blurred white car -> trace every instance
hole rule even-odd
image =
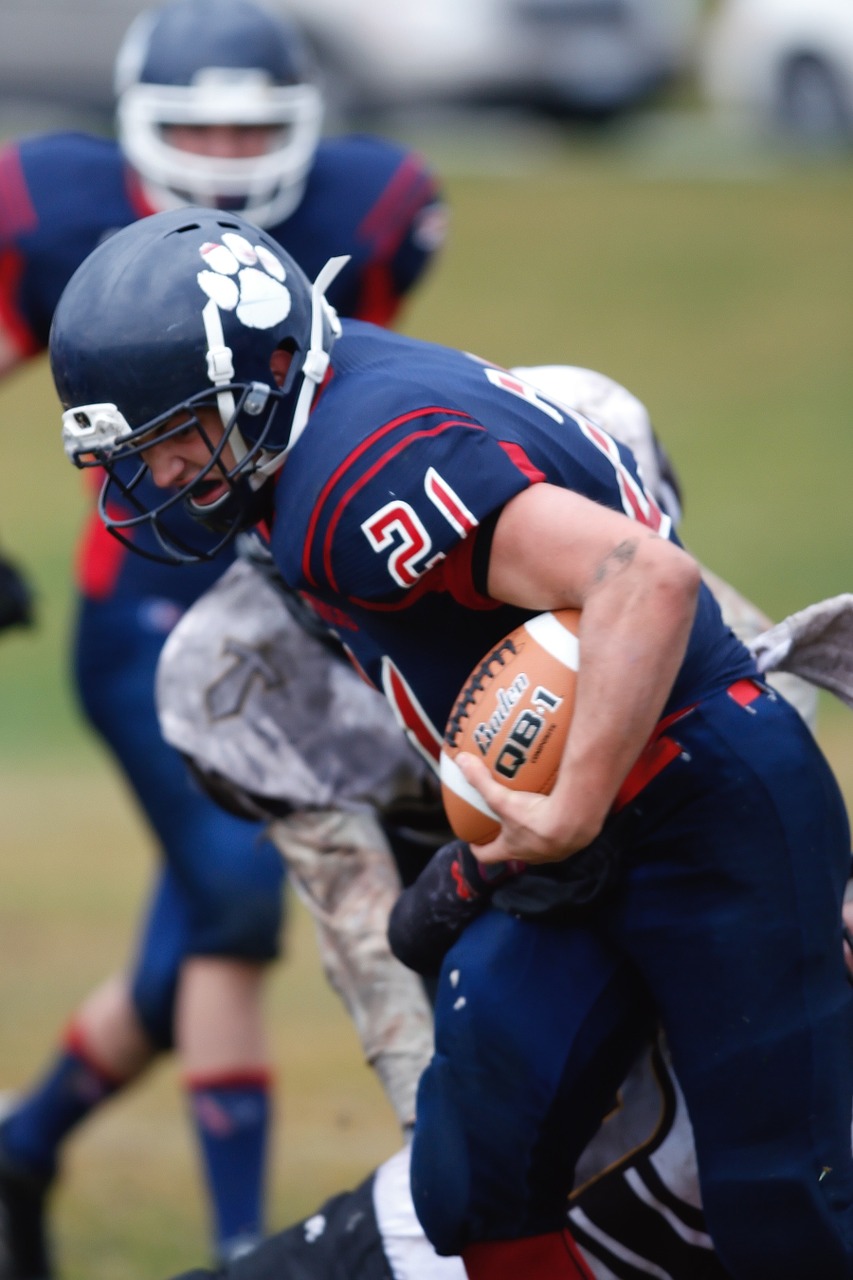
[[[807,140],[853,139],[853,0],[720,0],[707,25],[701,60],[701,78],[710,101],[728,109],[752,111],[760,120]]]
[[[701,0],[277,0],[278,6],[298,19],[313,43],[330,84],[355,108],[400,106],[414,102],[487,100],[539,107],[558,115],[608,117],[644,102],[686,68],[695,56]]]
[[[311,40],[333,104],[344,114],[430,102],[485,100],[534,106],[557,114],[606,117],[639,105],[686,68],[695,55],[701,0],[261,0],[274,10],[293,16]],[[111,112],[113,59],[124,31],[147,0],[0,0],[0,98],[14,96]]]

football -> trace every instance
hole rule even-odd
[[[464,750],[482,758],[497,781],[514,790],[548,793],[554,783],[573,711],[578,662],[579,610],[567,609],[537,615],[509,634],[486,655],[471,674],[456,701],[446,727],[440,761],[442,795],[448,820],[456,836],[473,844],[487,843],[498,834],[501,823],[477,791],[467,783],[454,758]]]

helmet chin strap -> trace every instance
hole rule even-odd
[[[325,377],[330,363],[330,353],[323,348],[323,327],[324,319],[328,321],[335,339],[341,335],[341,325],[337,314],[325,297],[325,292],[349,260],[350,254],[329,259],[312,284],[312,310],[310,343],[301,371],[302,381],[293,415],[287,446],[260,469],[267,475],[278,468],[286,455],[293,447],[306,427],[313,399],[317,389]]]
[[[232,350],[225,343],[219,308],[211,298],[203,307],[202,316],[208,345],[207,358],[207,370],[210,381],[216,386],[222,387],[233,382],[235,375]],[[229,390],[219,390],[216,395],[217,406],[223,429],[227,432],[235,416],[236,408],[233,392]],[[246,456],[248,449],[238,428],[234,425],[230,432],[229,441],[237,464]]]

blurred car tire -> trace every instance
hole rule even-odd
[[[781,70],[777,109],[780,122],[786,131],[806,141],[832,141],[851,133],[850,112],[837,73],[827,61],[815,55],[803,54],[791,58]]]
[[[853,144],[853,0],[719,0],[705,21],[699,60],[700,81],[707,101],[718,109],[735,112],[805,145]]]

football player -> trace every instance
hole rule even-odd
[[[853,1164],[848,1123],[853,1081],[853,1003],[838,943],[851,840],[840,790],[814,739],[793,708],[762,681],[751,653],[723,623],[718,606],[627,452],[593,423],[500,368],[466,354],[337,317],[323,296],[342,260],[330,262],[312,285],[277,242],[249,222],[199,208],[136,223],[104,243],[75,274],[56,311],[50,346],[69,456],[110,472],[101,505],[109,528],[125,540],[146,524],[177,557],[210,553],[169,533],[174,508],[188,509],[225,544],[247,523],[266,530],[277,570],[342,637],[364,674],[391,700],[415,745],[435,758],[454,698],[476,664],[515,625],[544,609],[582,609],[577,697],[561,768],[549,796],[506,791],[473,756],[460,761],[463,777],[501,819],[500,836],[476,850],[481,865],[524,864],[452,946],[441,969],[435,1016],[435,1053],[419,1084],[411,1182],[417,1214],[439,1255],[461,1254],[469,1277],[585,1275],[585,1264],[564,1223],[576,1162],[658,1017],[662,1023],[694,1131],[705,1213],[716,1250],[731,1277],[848,1277],[853,1265]],[[609,893],[576,915],[574,861],[593,845],[612,861]],[[131,516],[108,514],[113,495],[134,506]],[[161,492],[153,504],[140,490],[147,477]],[[213,358],[226,348],[228,371]]]
[[[433,844],[429,780],[426,763],[406,746],[386,701],[370,691],[326,633],[297,622],[292,598],[274,585],[267,565],[259,566],[255,547],[252,561],[239,560],[187,611],[164,645],[158,668],[157,693],[163,736],[191,762],[195,776],[232,811],[268,818],[272,837],[288,863],[289,880],[314,914],[327,976],[342,997],[405,1131],[413,1120],[415,1084],[431,1050],[431,1036],[425,1037],[422,996],[389,961],[386,927],[398,884],[384,834],[417,831],[421,849],[409,848],[408,868],[422,866]],[[722,1277],[702,1221],[688,1121],[675,1084],[656,1049],[639,1061],[620,1091],[621,1103],[583,1157],[571,1218],[595,1275],[630,1275],[619,1255],[626,1252],[678,1277]],[[334,1257],[338,1273],[350,1280],[462,1275],[432,1252],[417,1224],[407,1184],[408,1156],[404,1149],[353,1193],[343,1194],[224,1272],[230,1280],[326,1276]],[[645,433],[649,474],[660,484],[657,454],[643,407],[622,389],[587,370],[563,369],[563,393],[583,394],[601,416],[602,388],[610,384],[608,424],[627,434]]]
[[[250,816],[264,815],[289,867],[289,877],[315,917],[329,982],[342,994],[362,1038],[366,1057],[378,1072],[405,1131],[413,1114],[414,1087],[424,1058],[422,1000],[387,963],[386,920],[396,898],[390,852],[373,815],[383,815],[386,831],[415,826],[421,834],[420,857],[409,857],[407,881],[429,851],[425,821],[430,790],[426,763],[401,748],[390,707],[358,678],[343,652],[282,587],[256,539],[241,541],[246,555],[188,610],[165,643],[158,666],[157,698],[163,735],[185,757],[204,786],[230,808]],[[664,1047],[654,1044],[639,1059],[620,1089],[619,1102],[579,1161],[569,1212],[570,1227],[594,1276],[631,1280],[639,1266],[682,1280],[723,1280],[703,1219],[690,1123]],[[229,1280],[325,1276],[332,1256],[347,1280],[426,1279],[439,1264],[418,1227],[407,1186],[408,1158],[404,1149],[353,1192],[340,1194],[305,1221],[278,1234],[273,1242],[227,1271]],[[601,373],[570,365],[511,370],[552,399],[581,411],[634,453],[647,487],[677,524],[680,517],[680,488],[642,402]],[[742,638],[764,644],[770,621],[731,587],[706,572],[729,623]],[[816,686],[782,671],[770,677],[813,726],[816,710]],[[458,930],[469,909],[452,883],[441,898],[442,926]],[[437,911],[418,884],[408,898],[419,923]],[[438,970],[438,955],[428,955],[429,975]]]
[[[79,604],[75,646],[76,683],[85,713],[116,758],[159,843],[162,858],[130,974],[110,979],[76,1010],[53,1062],[0,1127],[0,1275],[5,1280],[28,1280],[50,1274],[41,1227],[44,1194],[55,1176],[61,1143],[72,1127],[142,1071],[155,1055],[176,1045],[198,1134],[210,1197],[214,1249],[222,1257],[249,1247],[262,1231],[264,1174],[270,1106],[270,1068],[261,1015],[260,988],[265,968],[278,952],[283,874],[279,854],[254,828],[223,812],[188,783],[179,761],[160,739],[153,699],[154,670],[162,642],[182,612],[232,561],[230,547],[201,565],[163,565],[157,537],[140,529],[133,557],[106,535],[94,510],[78,553]],[[122,45],[116,67],[118,141],[70,133],[30,138],[4,149],[0,162],[0,372],[44,350],[55,305],[71,274],[91,250],[126,225],[157,211],[193,202],[248,212],[315,273],[331,252],[346,251],[351,259],[331,290],[341,313],[388,324],[442,243],[445,212],[434,175],[416,153],[367,135],[321,138],[322,99],[301,37],[291,26],[248,0],[178,0],[137,18]],[[6,602],[10,622],[23,615],[26,600],[10,587]],[[191,521],[178,512],[171,531],[180,539]],[[220,351],[217,376],[228,374]]]

